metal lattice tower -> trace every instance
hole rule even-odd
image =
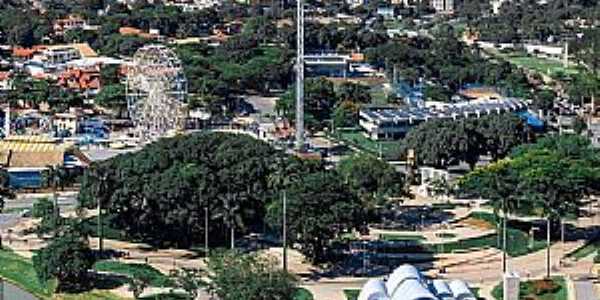
[[[298,151],[302,151],[304,148],[304,5],[303,0],[296,0],[297,4],[297,58],[296,69],[297,73],[296,88],[296,147]]]
[[[187,94],[187,82],[179,59],[172,50],[162,45],[149,45],[141,48],[134,54],[132,65],[128,67],[126,85],[126,91],[129,114],[136,128],[136,133],[143,142],[155,139],[183,128],[184,122],[187,115],[185,101]]]

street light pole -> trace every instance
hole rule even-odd
[[[99,194],[97,198],[98,203],[97,234],[99,239],[98,242],[98,250],[100,255],[102,255],[104,247],[103,246],[103,219],[102,212],[103,198],[106,191],[106,182],[107,178],[106,174],[102,174],[99,190]]]
[[[205,228],[204,241],[205,255],[208,256],[208,232],[209,228],[208,211],[208,206],[207,204],[204,208],[204,226]]]
[[[282,223],[283,252],[283,268],[284,272],[287,272],[287,203],[286,192],[284,189],[283,194],[283,203]]]
[[[507,222],[506,203],[506,199],[503,199],[503,234],[502,232],[503,237],[502,266],[503,274],[506,274],[507,269],[507,265],[506,261],[507,257],[506,253],[507,249]]]

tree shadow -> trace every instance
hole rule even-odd
[[[123,275],[113,274],[97,273],[93,273],[90,277],[91,284],[90,289],[111,290],[120,287],[129,282],[129,278]]]
[[[345,249],[336,249],[337,254],[334,261],[329,267],[322,271],[313,271],[309,276],[310,279],[328,278],[333,278],[341,276],[362,277],[370,277],[383,276],[388,274],[398,267],[405,264],[411,264],[423,271],[433,269],[435,260],[434,253],[416,241],[373,241],[365,242],[357,241],[355,242],[350,242]]]

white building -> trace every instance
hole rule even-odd
[[[427,280],[413,265],[402,265],[395,270],[389,276],[386,282],[380,279],[371,279],[363,286],[357,300],[455,300],[475,300],[476,298],[464,281],[459,280],[455,280],[448,282],[441,280]]]
[[[67,131],[73,135],[77,132],[79,124],[79,118],[76,114],[68,113],[56,113],[52,118],[52,127],[56,133],[60,132]]]
[[[450,14],[454,13],[454,0],[432,0],[431,4],[434,9],[435,9],[437,13],[448,13]]]

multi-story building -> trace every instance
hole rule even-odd
[[[455,120],[474,118],[479,118],[486,115],[526,111],[527,107],[523,101],[515,98],[505,98],[494,100],[466,101],[452,104],[432,105],[424,107],[409,107],[405,109],[384,107],[371,107],[362,109],[359,113],[359,124],[367,136],[373,140],[390,139],[396,139],[404,137],[411,129],[421,123],[436,119]]]

